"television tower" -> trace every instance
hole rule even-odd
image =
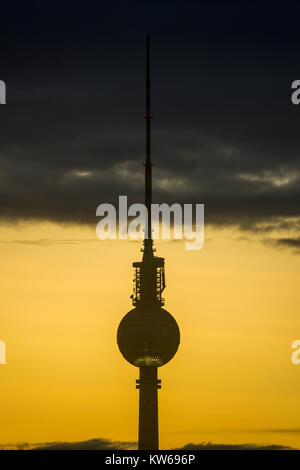
[[[146,34],[147,53],[146,68],[146,111],[144,115],[146,126],[146,159],[144,164],[145,170],[145,202],[148,212],[148,222],[145,232],[142,261],[132,263],[135,271],[134,284],[134,291],[131,297],[134,308],[125,315],[119,325],[117,333],[117,341],[120,351],[126,360],[140,369],[139,378],[136,382],[136,387],[139,391],[139,429],[138,450],[146,449],[157,450],[159,445],[158,432],[158,405],[157,390],[161,388],[161,381],[157,377],[157,369],[170,361],[177,351],[180,340],[180,332],[176,321],[169,312],[162,308],[165,302],[162,296],[165,284],[164,258],[155,256],[153,247],[151,215],[152,193],[151,133],[151,123],[152,115],[150,111],[150,35]]]

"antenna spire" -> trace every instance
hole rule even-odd
[[[146,103],[146,112],[144,115],[146,122],[146,160],[144,164],[145,168],[145,203],[148,213],[148,226],[145,231],[144,250],[144,254],[153,255],[153,251],[152,230],[151,211],[152,197],[152,172],[151,151],[151,123],[152,115],[150,109],[150,35],[148,32],[146,35]]]

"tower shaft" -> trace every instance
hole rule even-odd
[[[140,368],[140,379],[136,381],[137,383],[136,387],[139,389],[139,435],[138,450],[158,450],[159,446],[158,431],[158,398],[157,389],[162,387],[160,386],[161,381],[157,379],[157,367],[150,367],[144,366]]]

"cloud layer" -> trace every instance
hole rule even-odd
[[[23,443],[16,445],[9,445],[9,444],[0,446],[0,450],[81,450],[136,450],[136,443],[132,442],[115,442],[110,440],[97,438],[98,439],[91,439],[86,441],[70,442],[54,442],[33,444]],[[203,442],[198,444],[193,443],[189,443],[182,447],[175,449],[178,450],[189,450],[193,451],[198,450],[290,450],[291,448],[287,446],[277,445],[245,444],[214,444],[209,442],[207,443]]]
[[[0,172],[0,218],[11,222],[22,219],[94,224],[96,207],[103,202],[116,203],[119,195],[127,194],[132,202],[143,201],[144,123],[143,119],[145,66],[144,35],[146,30],[152,30],[152,92],[153,126],[154,201],[205,203],[206,222],[218,225],[238,225],[241,229],[260,230],[262,226],[286,226],[290,219],[300,219],[300,159],[299,109],[291,104],[291,82],[300,76],[297,45],[300,33],[297,22],[298,5],[291,16],[289,9],[267,8],[255,2],[248,6],[236,4],[228,8],[218,1],[203,5],[194,4],[187,8],[184,2],[154,2],[150,11],[143,5],[133,11],[117,0],[116,5],[103,7],[95,5],[82,11],[81,2],[72,1],[72,11],[54,2],[41,8],[31,1],[17,11],[8,5],[3,6],[3,46],[7,52],[2,59],[2,73],[7,85],[7,105],[1,107]],[[278,246],[288,246],[298,241],[278,241]],[[53,37],[53,22],[57,25]]]

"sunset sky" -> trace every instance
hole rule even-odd
[[[2,280],[1,309],[2,313],[1,336],[7,342],[7,365],[1,367],[1,442],[29,442],[76,441],[99,437],[120,441],[136,441],[138,392],[134,389],[138,370],[124,361],[117,348],[116,331],[120,319],[131,307],[132,272],[130,262],[140,258],[139,243],[127,241],[101,241],[96,238],[94,230],[77,226],[63,227],[53,224],[41,223],[14,227],[2,226],[1,237]],[[300,367],[291,363],[291,342],[300,335],[298,276],[300,257],[285,249],[279,250],[264,243],[260,237],[242,238],[236,230],[207,228],[205,247],[199,252],[186,252],[183,242],[160,242],[158,253],[166,257],[167,288],[165,292],[166,307],[176,318],[180,326],[182,339],[179,351],[173,360],[158,371],[164,385],[159,395],[161,446],[166,448],[205,441],[228,443],[262,442],[299,446],[299,405]]]
[[[174,359],[158,371],[163,386],[159,394],[160,448],[182,447],[188,443],[245,444],[273,444],[300,448],[300,366],[291,364],[292,342],[300,337],[300,189],[300,108],[291,104],[291,81],[300,79],[298,7],[280,9],[274,4],[271,10],[258,1],[246,6],[236,2],[151,2],[151,7],[140,3],[115,2],[104,7],[97,2],[29,2],[1,5],[1,60],[0,79],[7,83],[7,105],[0,107],[0,291],[0,339],[7,345],[7,364],[0,366],[0,446],[83,441],[99,438],[134,448],[137,440],[138,394],[135,385],[139,370],[125,362],[116,344],[116,331],[121,318],[131,309],[132,263],[141,259],[140,241],[100,241],[96,235],[96,207],[103,202],[117,203],[119,195],[128,195],[129,202],[143,202],[145,50],[145,31],[151,31],[151,52],[154,202],[205,203],[205,242],[202,251],[185,251],[184,241],[157,241],[157,254],[166,258],[166,308],[176,318],[181,330],[181,345]]]

